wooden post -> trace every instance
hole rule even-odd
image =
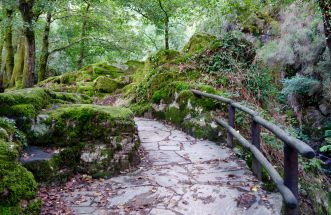
[[[284,147],[284,185],[288,187],[292,192],[299,202],[298,183],[298,154],[296,150],[287,144],[285,142]],[[285,214],[288,215],[298,215],[299,213],[299,207],[292,209],[288,207],[285,207]]]
[[[258,149],[260,150],[260,125],[252,119],[251,130],[252,140],[251,140],[253,145]],[[255,176],[261,181],[262,179],[262,166],[255,157],[256,156],[253,156],[252,165],[252,170]]]
[[[228,122],[231,127],[234,128],[235,124],[235,109],[230,103],[228,106]],[[234,147],[233,140],[233,135],[229,132],[227,132],[227,143],[228,147],[232,148]]]

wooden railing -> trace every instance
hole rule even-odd
[[[194,95],[201,97],[206,97],[228,104],[228,122],[222,119],[218,118],[215,119],[216,122],[227,130],[227,145],[232,148],[234,146],[233,139],[234,137],[246,148],[250,150],[253,155],[252,170],[255,176],[260,180],[262,179],[262,165],[270,176],[283,198],[285,205],[285,215],[295,215],[299,214],[298,201],[299,201],[298,184],[298,154],[310,159],[315,157],[315,152],[309,145],[291,136],[274,124],[265,120],[256,112],[230,99],[215,95],[206,93],[196,90],[191,90]],[[270,131],[278,138],[284,142],[284,180],[272,165],[265,157],[260,150],[260,145],[261,139],[260,134],[261,126],[262,126]],[[235,123],[235,110],[237,109],[251,116],[251,143],[242,136],[234,129]]]

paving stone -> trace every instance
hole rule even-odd
[[[72,207],[73,212],[76,214],[83,214],[81,215],[86,214],[91,214],[98,208],[94,207]]]
[[[170,134],[170,132],[166,131],[159,130],[155,131],[142,131],[138,132],[140,139],[143,142],[151,142],[153,143],[164,140],[168,138]]]
[[[152,165],[161,165],[178,164],[186,164],[190,163],[190,161],[185,159],[179,155],[172,151],[152,151],[154,152],[150,152],[148,156],[150,161],[154,164]]]
[[[176,215],[176,213],[170,210],[164,209],[153,208],[150,213],[150,215]]]
[[[142,145],[145,151],[155,151],[159,150],[159,146],[157,142],[146,142],[142,143]]]
[[[163,145],[159,146],[159,149],[163,151],[180,151],[181,149],[181,147],[180,146],[176,146],[175,144],[175,146],[171,145],[165,146],[166,145]]]

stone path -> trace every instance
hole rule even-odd
[[[159,215],[223,215],[256,214],[260,215],[275,214],[280,214],[281,206],[281,198],[279,194],[264,192],[260,187],[256,179],[246,167],[244,162],[237,159],[231,150],[209,141],[201,141],[169,126],[153,120],[137,118],[136,121],[142,145],[146,152],[146,156],[136,172],[105,180],[99,180],[91,182],[88,189],[73,189],[67,190],[63,198],[69,205],[74,214],[89,214],[98,215],[127,214],[138,215],[142,214]]]

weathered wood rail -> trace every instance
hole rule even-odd
[[[298,201],[299,203],[298,182],[298,154],[310,159],[315,157],[315,152],[309,145],[291,136],[283,130],[274,124],[260,117],[258,113],[230,99],[215,95],[206,93],[196,90],[191,90],[194,95],[201,97],[205,97],[213,99],[228,105],[228,123],[223,119],[215,118],[216,122],[227,130],[227,145],[232,148],[234,145],[233,138],[236,138],[241,145],[250,150],[253,155],[252,171],[260,181],[262,177],[262,166],[267,171],[283,198],[285,205],[285,215],[295,215],[299,214]],[[261,139],[260,134],[261,126],[272,132],[275,136],[284,142],[284,180],[272,165],[265,157],[261,151],[260,145]],[[251,116],[252,123],[251,124],[251,143],[242,136],[234,129],[235,123],[235,112],[237,109]]]

